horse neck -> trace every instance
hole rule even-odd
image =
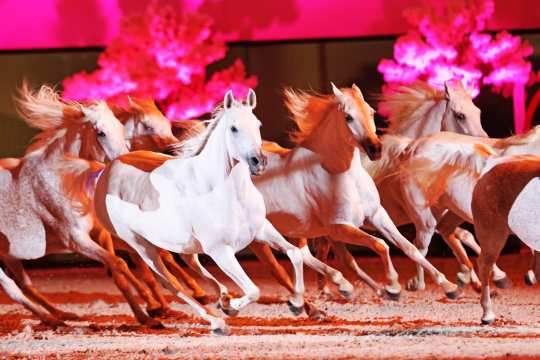
[[[220,119],[216,127],[209,136],[209,137],[204,147],[199,154],[195,156],[194,167],[195,171],[198,175],[206,178],[207,183],[209,183],[211,187],[223,182],[227,177],[234,166],[235,162],[229,155],[225,139],[225,132],[226,128],[224,124],[225,119]]]
[[[321,157],[323,167],[331,173],[335,174],[344,172],[350,168],[354,153],[355,146],[350,143],[349,139],[344,139],[342,134],[336,130],[335,121],[341,121],[337,117],[337,111],[330,111],[326,118],[321,121],[306,140],[300,145],[316,153]]]
[[[446,109],[447,101],[443,99],[438,101],[431,100],[421,105],[423,112],[423,116],[418,116],[418,120],[409,122],[406,126],[402,126],[390,131],[391,134],[405,136],[414,139],[424,136],[433,134],[441,131],[442,125],[442,120]],[[420,109],[415,110],[420,112]]]

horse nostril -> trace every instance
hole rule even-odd
[[[251,156],[250,161],[252,164],[252,165],[256,166],[259,165],[260,162],[258,158],[256,157],[252,157]]]

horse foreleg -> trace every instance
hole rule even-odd
[[[175,260],[172,254],[166,251],[162,251],[161,254],[164,263],[175,276],[183,281],[193,292],[193,297],[198,301],[203,304],[208,304],[208,299],[206,293],[200,286],[195,279],[192,278]]]
[[[317,238],[313,240],[314,245],[316,253],[316,257],[322,262],[327,263],[328,261],[328,257],[330,249],[330,242],[331,240],[325,237],[320,237],[322,238]],[[331,295],[331,293],[328,282],[328,278],[317,272],[317,278],[318,290],[323,294],[327,295]]]
[[[52,327],[65,326],[63,322],[50,314],[38,305],[28,299],[14,281],[9,277],[7,275],[1,267],[0,269],[0,284],[8,296],[15,301],[21,304],[29,310],[43,322],[47,325]]]
[[[413,245],[400,233],[395,225],[391,220],[389,216],[382,206],[381,205],[369,219],[373,225],[385,238],[389,240],[401,249],[408,257],[428,271],[438,285],[442,286],[447,297],[452,298],[456,298],[459,294],[459,287],[446,279],[445,275],[439,271],[428,261],[422,255],[417,248]]]
[[[388,284],[384,285],[384,289],[391,298],[398,298],[401,290],[401,287],[398,281],[398,275],[394,267],[390,258],[389,249],[388,245],[382,240],[367,233],[359,229],[352,225],[346,224],[334,224],[329,227],[330,237],[334,240],[351,244],[363,246],[370,248],[378,254],[382,260]]]
[[[194,271],[198,274],[209,280],[214,289],[219,296],[218,302],[218,306],[222,309],[224,313],[230,316],[235,316],[238,314],[238,310],[235,309],[230,306],[230,301],[231,299],[227,287],[223,284],[218,281],[207,269],[203,267],[199,260],[198,255],[196,254],[188,255],[182,254],[180,255],[186,264]]]
[[[34,287],[29,276],[25,271],[20,261],[15,259],[5,259],[4,262],[8,268],[17,284],[24,294],[45,308],[56,318],[62,320],[80,320],[79,316],[73,313],[63,311],[54,306],[45,296]]]

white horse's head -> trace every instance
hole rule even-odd
[[[445,92],[447,103],[446,109],[441,124],[441,130],[446,131],[460,133],[473,136],[484,137],[488,136],[482,127],[481,120],[481,110],[473,103],[471,95],[466,91],[460,81],[450,82],[445,82]]]
[[[125,142],[124,133],[124,128],[120,121],[116,118],[111,110],[104,101],[95,101],[87,105],[82,105],[80,109],[86,122],[91,125],[92,130],[92,135],[87,136],[94,136],[97,143],[103,150],[107,159],[112,160],[123,154],[129,152]]]
[[[244,162],[248,164],[252,175],[260,175],[265,169],[267,161],[266,156],[261,152],[262,141],[260,131],[261,122],[253,113],[256,103],[256,93],[250,88],[246,100],[242,102],[235,100],[232,91],[228,91],[224,97],[223,110],[223,116],[220,121],[225,128],[227,149],[231,157],[238,161]]]
[[[360,89],[354,83],[351,89],[347,89],[341,90],[332,83],[333,92],[339,103],[339,108],[343,114],[344,118],[344,122],[352,135],[355,141],[364,149],[371,160],[375,160],[381,158],[381,143],[376,133],[376,128],[374,120],[374,111],[365,100]]]

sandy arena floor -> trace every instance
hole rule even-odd
[[[332,300],[316,296],[314,273],[307,272],[308,297],[328,313],[328,318],[321,322],[310,321],[305,315],[293,317],[285,304],[286,293],[275,285],[266,275],[267,271],[254,261],[245,262],[246,270],[261,287],[263,295],[259,303],[250,305],[236,318],[228,319],[232,335],[222,337],[209,335],[208,328],[198,318],[180,314],[175,318],[163,319],[166,330],[148,330],[137,325],[112,282],[101,268],[35,270],[30,272],[35,284],[63,309],[85,316],[85,322],[69,322],[69,327],[51,330],[43,326],[19,305],[11,302],[4,294],[0,293],[0,358],[52,358],[71,359],[94,358],[257,358],[341,358],[434,359],[459,358],[464,359],[501,358],[540,359],[540,291],[536,288],[529,288],[523,285],[522,279],[528,259],[515,255],[503,257],[499,263],[511,276],[513,287],[507,290],[498,290],[494,302],[498,320],[493,326],[479,326],[481,311],[478,294],[467,288],[461,298],[453,301],[445,299],[441,291],[429,282],[427,291],[420,293],[404,292],[400,301],[378,300],[364,285],[358,285],[353,301],[346,301],[337,296]],[[412,274],[412,266],[408,260],[396,256],[395,261],[402,283]],[[453,278],[456,271],[455,261],[451,259],[432,259],[435,265]],[[358,260],[370,274],[376,275],[379,268],[379,259],[367,258]],[[175,303],[174,308],[179,311],[193,314],[186,305]],[[230,290],[238,291],[231,285]]]

